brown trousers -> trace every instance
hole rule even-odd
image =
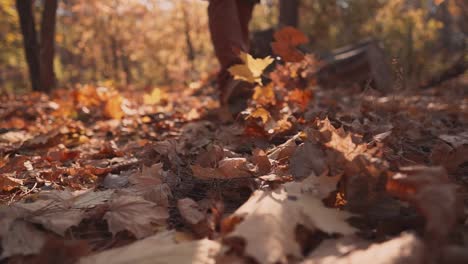
[[[209,0],[208,14],[209,18],[209,27],[216,56],[221,66],[221,69],[218,82],[221,88],[229,78],[228,68],[234,64],[240,63],[239,55],[239,51],[249,52],[249,31],[248,27],[251,19],[254,6],[257,1],[253,0]]]

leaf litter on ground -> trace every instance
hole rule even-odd
[[[86,85],[69,90],[57,90],[54,94],[2,95],[0,133],[0,217],[1,259],[12,263],[32,261],[46,256],[49,249],[75,252],[77,263],[181,263],[467,263],[467,202],[468,198],[466,116],[467,102],[456,95],[468,86],[465,76],[426,91],[412,90],[396,91],[386,94],[357,87],[341,87],[326,89],[316,86],[314,75],[321,63],[297,49],[308,40],[295,29],[286,28],[275,35],[274,51],[287,63],[276,65],[269,75],[271,80],[263,85],[264,69],[274,61],[270,58],[255,59],[248,54],[242,54],[243,63],[231,69],[235,77],[258,85],[246,111],[232,124],[224,124],[203,115],[216,108],[215,100],[207,95],[193,95],[191,90],[175,88],[169,91],[156,88],[149,94]]]

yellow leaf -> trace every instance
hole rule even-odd
[[[119,95],[117,94],[112,97],[110,97],[108,101],[105,102],[104,109],[104,116],[108,118],[117,119],[121,119],[124,115],[124,113],[121,107],[122,101],[123,103],[123,98]]]
[[[150,105],[157,104],[163,99],[163,92],[158,88],[154,88],[152,92],[149,94],[144,94],[144,104]]]
[[[231,66],[228,70],[234,77],[236,79],[245,81],[251,83],[257,83],[262,84],[261,75],[265,69],[267,67],[275,60],[270,57],[254,59],[250,54],[241,51],[240,57],[244,64],[239,64]]]
[[[275,93],[273,89],[273,83],[268,84],[270,85],[263,86],[265,87],[259,86],[255,87],[254,93],[252,98],[259,104],[261,105],[265,105],[270,104],[274,105],[276,104],[276,100]]]
[[[271,118],[271,116],[270,114],[266,109],[262,108],[257,108],[257,109],[253,111],[250,115],[250,117],[255,118],[260,118],[265,125]]]

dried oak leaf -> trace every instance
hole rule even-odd
[[[119,120],[126,115],[122,109],[123,97],[118,94],[114,94],[114,95],[110,97],[105,101],[104,106],[103,113],[105,117]]]
[[[139,239],[150,235],[154,233],[153,223],[159,224],[165,221],[169,216],[167,208],[161,207],[152,202],[147,201],[140,197],[127,195],[118,197],[109,202],[109,211],[104,215],[104,219],[108,222],[109,230],[114,235],[120,231],[127,230],[134,234]]]
[[[185,198],[177,201],[177,207],[182,217],[186,223],[190,226],[194,233],[200,237],[204,237],[210,234],[212,230],[207,220],[207,216],[195,201],[189,198]]]
[[[289,169],[292,175],[297,179],[302,179],[307,177],[311,175],[322,175],[325,170],[327,170],[327,166],[325,152],[321,149],[319,145],[311,142],[307,141],[297,147],[295,151],[290,160],[290,165]]]
[[[234,229],[224,238],[227,244],[235,247],[240,237],[245,243],[244,254],[252,257],[260,263],[286,263],[289,256],[302,258],[301,246],[296,239],[295,232],[298,225],[302,225],[312,231],[319,230],[328,233],[351,234],[356,231],[344,221],[350,216],[346,213],[325,207],[319,198],[307,188],[311,187],[303,183],[289,183],[274,191],[256,191],[245,204],[240,207],[231,217],[244,219],[233,228],[223,227],[224,230]],[[233,222],[237,224],[238,220]]]
[[[457,170],[462,164],[468,163],[468,132],[464,132],[456,135],[440,135],[439,137],[442,141],[435,145],[432,150],[431,155],[431,160],[433,164],[438,165],[444,166],[449,172],[453,172]]]
[[[300,132],[289,139],[284,143],[280,145],[279,145],[272,149],[268,151],[268,158],[273,160],[280,161],[284,161],[289,159],[293,154],[294,153],[297,146],[295,141],[300,137]]]
[[[13,207],[24,210],[23,218],[30,222],[40,224],[45,228],[58,234],[63,236],[70,227],[78,225],[85,216],[85,209],[90,208],[103,203],[110,198],[113,193],[112,190],[97,192],[93,192],[91,189],[86,191],[78,191],[74,192],[66,191],[54,191],[42,192],[37,196],[37,200],[31,203],[27,203],[19,202],[12,205]]]
[[[258,149],[254,149],[252,153],[251,161],[257,166],[257,171],[259,175],[264,175],[268,174],[271,170],[272,169],[272,165],[267,155],[264,150]]]
[[[231,66],[228,70],[234,77],[234,79],[242,80],[253,84],[257,83],[262,85],[261,76],[263,72],[274,60],[274,59],[270,57],[254,59],[250,54],[244,52],[240,52],[240,58],[244,64],[238,64]]]
[[[383,243],[367,245],[370,243],[356,237],[345,237],[340,239],[326,240],[321,243],[301,264],[357,264],[366,263],[385,264],[389,263],[400,264],[422,264],[426,261],[424,244],[414,234],[404,233],[401,235]]]
[[[194,177],[204,180],[215,179],[227,179],[240,178],[251,177],[254,171],[254,167],[250,164],[248,162],[246,158],[226,158],[220,161],[217,168],[206,168],[199,165],[192,165],[191,167]]]
[[[442,244],[446,241],[447,237],[457,221],[458,206],[456,190],[456,186],[450,181],[444,168],[438,167],[413,166],[400,168],[400,172],[391,176],[387,183],[386,188],[389,193],[409,202],[419,210],[426,220],[425,230],[426,234],[426,238],[433,246]]]
[[[288,93],[288,100],[291,102],[295,103],[299,106],[302,111],[306,110],[307,107],[312,98],[312,90],[295,89]]]
[[[21,182],[17,182],[19,181],[6,175],[0,175],[0,190],[8,192],[22,185]]]
[[[31,224],[21,220],[15,220],[9,224],[7,228],[3,227],[4,230],[0,233],[0,237],[2,238],[1,247],[2,245],[2,253],[0,257],[0,260],[13,256],[18,255],[23,255],[38,254],[41,250],[46,240],[46,234],[42,232],[37,229]]]
[[[276,98],[275,93],[273,87],[273,82],[269,84],[264,86],[256,86],[254,90],[253,99],[257,104],[262,106],[269,105],[275,105],[276,103]]]
[[[281,29],[274,34],[275,41],[271,45],[274,53],[280,56],[286,62],[300,62],[304,57],[303,53],[297,49],[297,46],[307,43],[309,41],[306,35],[300,31],[293,27],[288,26]]]
[[[206,239],[198,240],[191,242],[185,242],[176,244],[174,240],[174,231],[166,231],[133,243],[127,246],[112,249],[93,255],[82,258],[78,263],[81,264],[104,264],[113,263],[118,264],[139,263],[143,264],[158,263],[183,263],[206,264],[216,264],[215,258],[221,250],[221,245],[217,242]]]
[[[145,189],[149,188],[153,186],[159,185],[163,183],[162,178],[163,169],[163,165],[162,163],[158,163],[151,166],[152,167],[143,166],[142,170],[141,171],[134,174],[129,177],[129,182],[139,188]]]

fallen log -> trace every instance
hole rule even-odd
[[[318,54],[317,58],[323,62],[322,66],[317,72],[317,77],[319,85],[326,87],[341,87],[357,83],[362,84],[369,83],[373,87],[384,92],[390,91],[393,85],[393,76],[392,71],[384,52],[378,40],[368,39],[355,44],[336,49],[326,54]],[[273,41],[274,30],[270,29],[269,30],[254,32],[252,40],[252,52],[254,56],[260,57],[264,57],[273,53],[269,44]]]
[[[383,49],[379,46],[379,42],[375,40],[367,40],[357,44],[348,46],[334,50],[328,55],[319,56],[319,59],[324,62],[323,66],[319,69],[317,74],[319,85],[326,87],[340,87],[356,83],[364,83],[369,82],[377,89],[385,92],[391,90],[393,85],[393,77],[391,69],[388,63]]]

